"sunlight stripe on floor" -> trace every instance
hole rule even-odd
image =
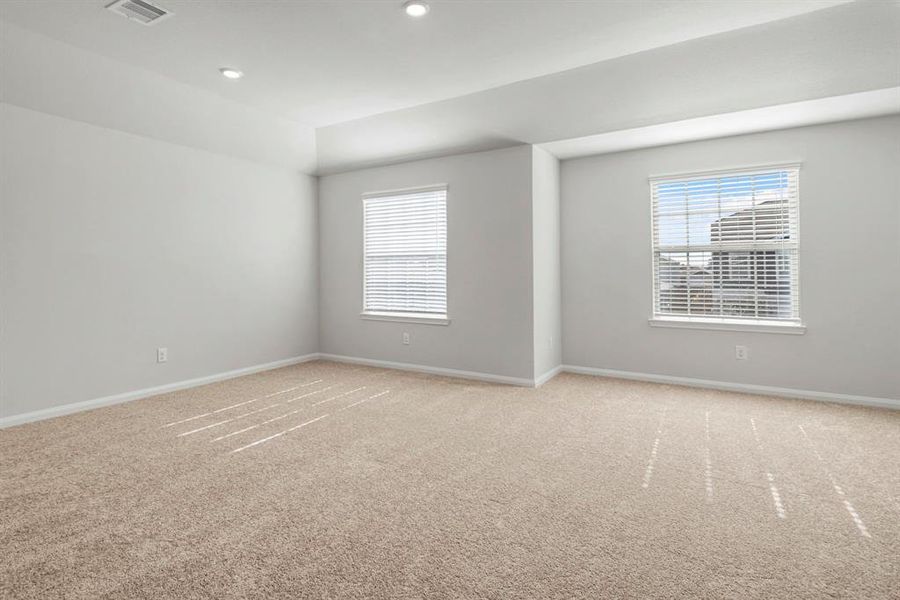
[[[236,453],[253,447],[284,435],[295,430],[303,427],[329,416],[330,415],[326,414],[316,418],[267,437],[253,442],[245,446],[240,447],[231,451],[231,453]]]
[[[781,498],[780,493],[775,483],[774,477],[770,472],[766,472],[767,480],[769,484],[770,493],[772,497],[776,512],[779,518],[784,519],[786,518],[786,513]]]
[[[704,450],[705,456],[705,485],[707,502],[711,502],[713,494],[713,486],[712,471],[710,447],[710,440],[709,411],[705,411],[705,446]]]
[[[818,451],[802,424],[797,426],[802,434],[807,445],[819,462],[820,466],[826,474],[835,492],[840,498],[845,509],[846,509],[861,535],[867,538],[871,538],[871,535],[852,503],[846,496],[844,491],[833,476],[824,459]]]
[[[341,398],[358,391],[362,390],[366,388],[366,385],[358,388],[343,393],[320,401],[312,404],[312,406],[316,406],[328,402]]]
[[[346,410],[353,407],[368,401],[385,395],[390,392],[390,390],[386,390],[374,395],[369,397],[350,404],[340,409],[340,411]]]
[[[297,400],[327,391],[337,386],[333,385],[326,387],[315,391],[300,395],[285,401],[286,404]]]
[[[281,405],[279,402],[268,406],[221,421],[180,434],[176,437],[182,437],[194,434],[238,420],[240,419]]]
[[[212,411],[198,415],[194,416],[174,422],[169,423],[162,426],[161,428],[167,428],[182,424],[211,415]],[[240,404],[234,406],[239,406],[246,403],[256,401],[251,399],[250,401],[244,402]]]
[[[295,410],[262,422],[225,435],[214,438],[211,442],[220,441],[241,433],[255,429],[259,427],[298,413],[308,408],[343,397],[366,388],[363,386],[326,399],[312,404],[312,405]],[[329,387],[302,395],[285,402],[286,404],[292,401],[328,390],[336,386],[329,386]],[[223,421],[218,423],[183,434],[181,435],[186,435],[197,432],[226,423],[231,421]],[[389,390],[352,404],[342,410],[388,393]],[[234,420],[241,417],[236,417]]]
[[[285,393],[313,385],[322,381],[321,379],[313,381],[290,388],[269,394],[262,398],[268,398]]]
[[[785,520],[787,516],[782,500],[781,495],[775,483],[775,476],[770,472],[765,470],[765,474],[775,510],[778,517]],[[762,444],[754,418],[750,418],[751,427],[761,461],[766,459],[766,453]]]
[[[319,383],[324,380],[319,379],[314,381],[276,392],[267,395],[238,403],[222,408],[184,419],[163,425],[161,428],[166,428],[185,423],[208,416],[229,410],[255,402],[262,399],[273,397],[277,395]]]
[[[227,438],[255,429],[261,426],[263,424],[255,424],[240,430],[236,431],[215,438],[210,442],[215,442],[220,441]]]
[[[656,431],[656,437],[653,443],[650,455],[645,472],[642,487],[645,489],[649,487],[658,453],[658,449],[661,437],[666,414],[668,407],[665,406]]]
[[[274,422],[303,411],[311,407],[304,406],[254,425],[214,438],[211,442],[221,441],[222,440],[257,428],[264,425]],[[294,400],[319,392],[313,392],[293,399]],[[329,389],[329,387],[318,391],[320,392]]]

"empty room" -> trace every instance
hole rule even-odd
[[[436,599],[891,599],[900,591],[900,0],[0,0],[0,598],[9,600]]]

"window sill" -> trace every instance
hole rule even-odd
[[[758,321],[723,319],[705,319],[670,317],[653,317],[648,320],[650,325],[655,327],[731,331],[801,335],[806,332],[806,328],[803,324],[772,321]]]
[[[438,315],[432,316],[414,313],[399,313],[377,312],[361,312],[360,317],[367,320],[400,322],[435,325],[441,325],[445,326],[450,324],[450,320],[444,315]]]

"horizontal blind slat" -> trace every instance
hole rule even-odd
[[[684,177],[670,180],[656,178],[651,180],[654,311],[657,315],[706,316],[722,318],[799,321],[799,288],[798,265],[799,239],[799,175],[796,167],[771,170]]]
[[[436,314],[446,314],[446,259],[447,243],[446,188],[379,194],[375,196],[364,196],[364,311]]]

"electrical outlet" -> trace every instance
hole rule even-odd
[[[157,351],[157,362],[159,363],[163,363],[167,362],[167,348],[158,348]]]
[[[748,348],[746,346],[736,345],[735,348],[735,358],[738,360],[748,360],[749,356]]]
[[[548,344],[549,349],[553,350],[553,336],[549,337]]]
[[[408,332],[403,332],[402,337],[402,342],[405,346],[410,344],[410,336]]]

